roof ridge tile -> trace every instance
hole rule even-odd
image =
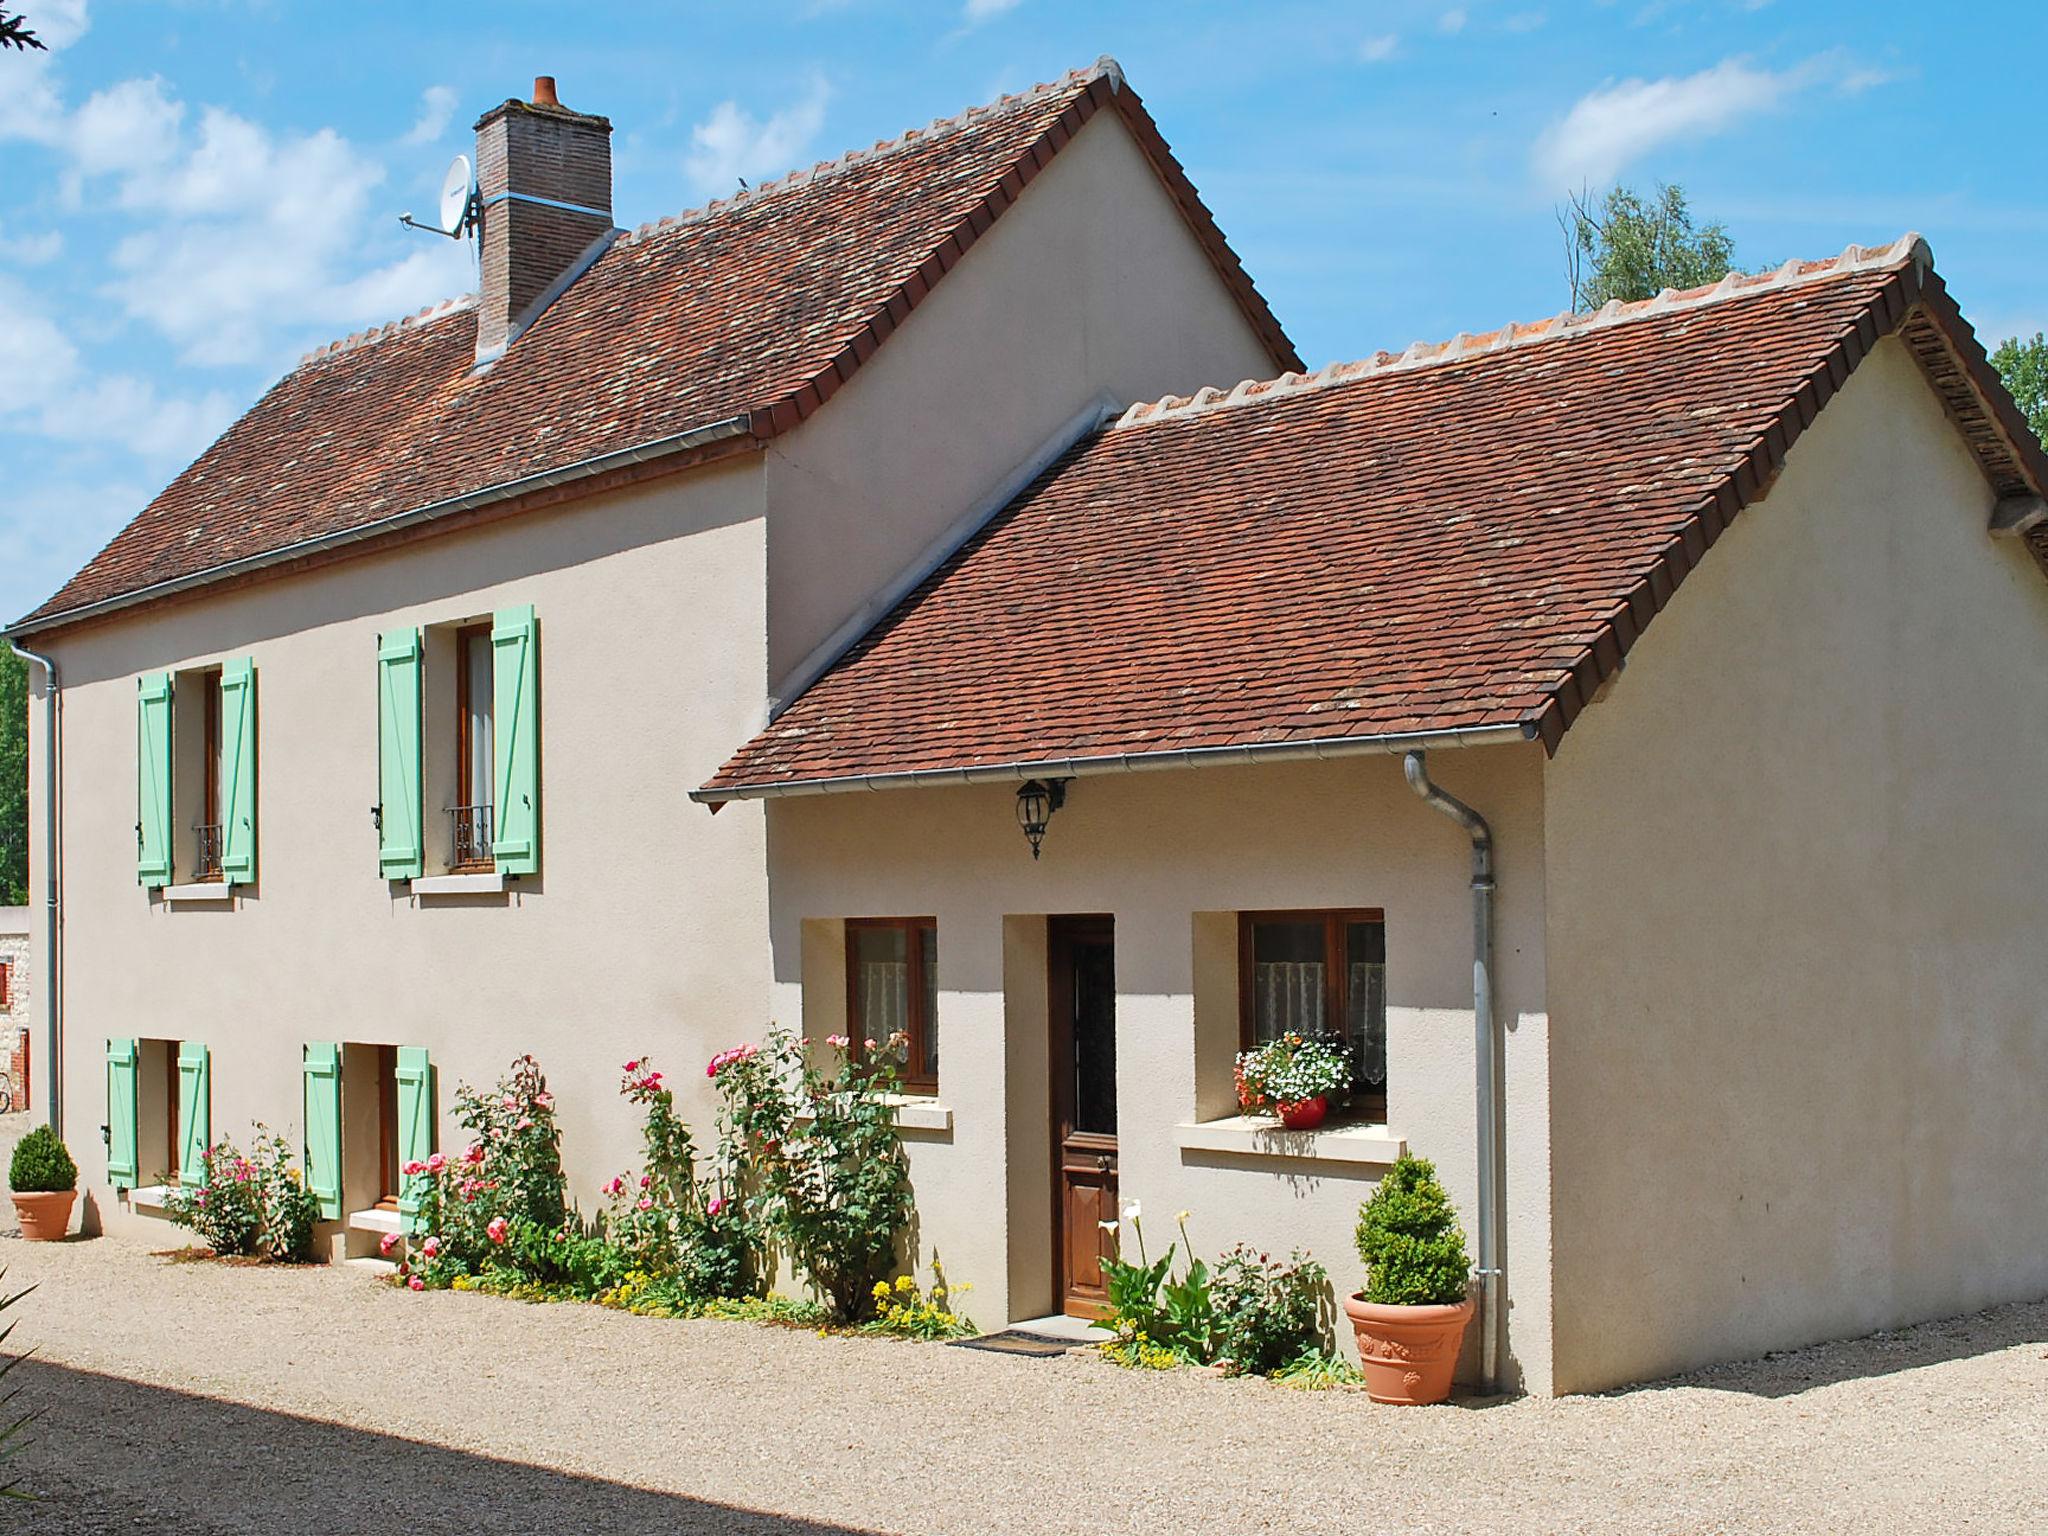
[[[1560,341],[1680,310],[1700,308],[1724,301],[1887,268],[1917,265],[1924,271],[1933,268],[1932,252],[1922,236],[1910,231],[1881,247],[1851,244],[1835,257],[1812,260],[1791,259],[1767,273],[1728,273],[1717,282],[1685,290],[1663,289],[1654,299],[1631,301],[1611,299],[1594,312],[1565,312],[1537,321],[1511,322],[1493,331],[1475,334],[1462,331],[1448,341],[1413,341],[1397,355],[1381,350],[1364,359],[1331,363],[1309,374],[1287,373],[1268,381],[1244,380],[1227,392],[1212,388],[1133,403],[1113,425],[1113,430],[1202,413],[1375,376],[1462,361],[1543,342]]]
[[[476,293],[467,293],[428,305],[410,314],[348,335],[315,347],[303,354],[295,367],[303,367],[313,362],[368,346],[408,330],[431,324],[474,308],[478,301]]]
[[[642,223],[621,238],[619,245],[635,245],[673,229],[695,225],[742,207],[750,207],[774,196],[868,164],[874,160],[909,148],[922,147],[935,139],[985,122],[988,118],[1034,106],[1054,95],[1086,87],[1098,79],[1110,80],[1113,89],[1122,89],[1124,74],[1115,60],[1106,53],[1090,66],[1073,69],[1054,81],[1038,83],[1025,92],[1008,93],[991,102],[981,103],[903,133],[787,173],[724,198],[715,198],[703,205]]]

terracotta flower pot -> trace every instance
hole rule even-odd
[[[31,1241],[57,1241],[63,1239],[67,1231],[76,1193],[76,1189],[47,1192],[11,1192],[23,1239]]]
[[[1358,1293],[1345,1298],[1345,1312],[1353,1324],[1366,1387],[1374,1402],[1409,1405],[1441,1403],[1448,1398],[1464,1332],[1476,1306],[1472,1298],[1451,1305],[1388,1305],[1365,1302]]]
[[[1328,1107],[1327,1098],[1320,1095],[1307,1100],[1278,1104],[1277,1109],[1278,1117],[1284,1127],[1290,1130],[1310,1130],[1319,1127],[1325,1120]]]

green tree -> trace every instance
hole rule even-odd
[[[1616,185],[1596,204],[1585,191],[1572,196],[1557,218],[1565,236],[1567,272],[1574,311],[1590,310],[1616,299],[1627,302],[1653,298],[1665,288],[1681,290],[1714,283],[1734,269],[1732,242],[1721,222],[1696,225],[1681,187],[1659,184],[1650,198]]]
[[[26,52],[30,50],[47,51],[47,47],[26,24],[26,19],[19,14],[0,9],[0,51],[11,48]]]
[[[2048,337],[2038,332],[2031,339],[2007,338],[1992,353],[1991,360],[2039,440],[2048,445]]]
[[[28,709],[26,664],[4,646],[0,646],[0,905],[19,904],[27,901],[28,857]]]

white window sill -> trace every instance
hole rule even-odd
[[[1228,1153],[1244,1156],[1376,1166],[1390,1166],[1406,1149],[1405,1140],[1392,1135],[1384,1124],[1336,1124],[1303,1131],[1287,1130],[1274,1118],[1242,1115],[1207,1122],[1179,1125],[1175,1131],[1176,1143],[1184,1150]]]
[[[162,899],[168,903],[198,903],[231,904],[236,887],[225,881],[211,881],[166,886],[159,888]]]
[[[497,894],[505,892],[507,876],[501,873],[485,873],[453,874],[417,877],[410,881],[410,891],[417,896]]]
[[[953,1128],[953,1112],[930,1097],[899,1094],[883,1095],[883,1101],[894,1108],[894,1122],[898,1129],[950,1133]],[[808,1121],[814,1117],[799,1114],[798,1121]]]
[[[346,1214],[346,1225],[349,1229],[387,1234],[402,1234],[403,1220],[401,1213],[394,1209],[373,1208]]]
[[[154,1185],[133,1187],[128,1192],[128,1202],[131,1210],[150,1210],[161,1212],[165,1210],[169,1196],[175,1192],[176,1186],[158,1184]]]

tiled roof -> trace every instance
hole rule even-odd
[[[1106,58],[1092,68],[619,238],[488,372],[474,372],[474,305],[459,301],[316,351],[263,397],[25,625],[172,584],[226,574],[248,561],[529,481],[733,420],[753,442],[791,428],[846,381],[1096,110],[1112,105],[1131,130],[1280,367],[1300,363],[1116,64]]]
[[[1256,384],[1136,407],[1057,462],[716,774],[701,798],[856,781],[1235,753],[1237,749],[1491,730],[1556,742],[1727,522],[1766,490],[1793,441],[1882,335],[1900,330],[2003,495],[2041,494],[2048,467],[1913,236],[1891,245],[1695,290]]]

